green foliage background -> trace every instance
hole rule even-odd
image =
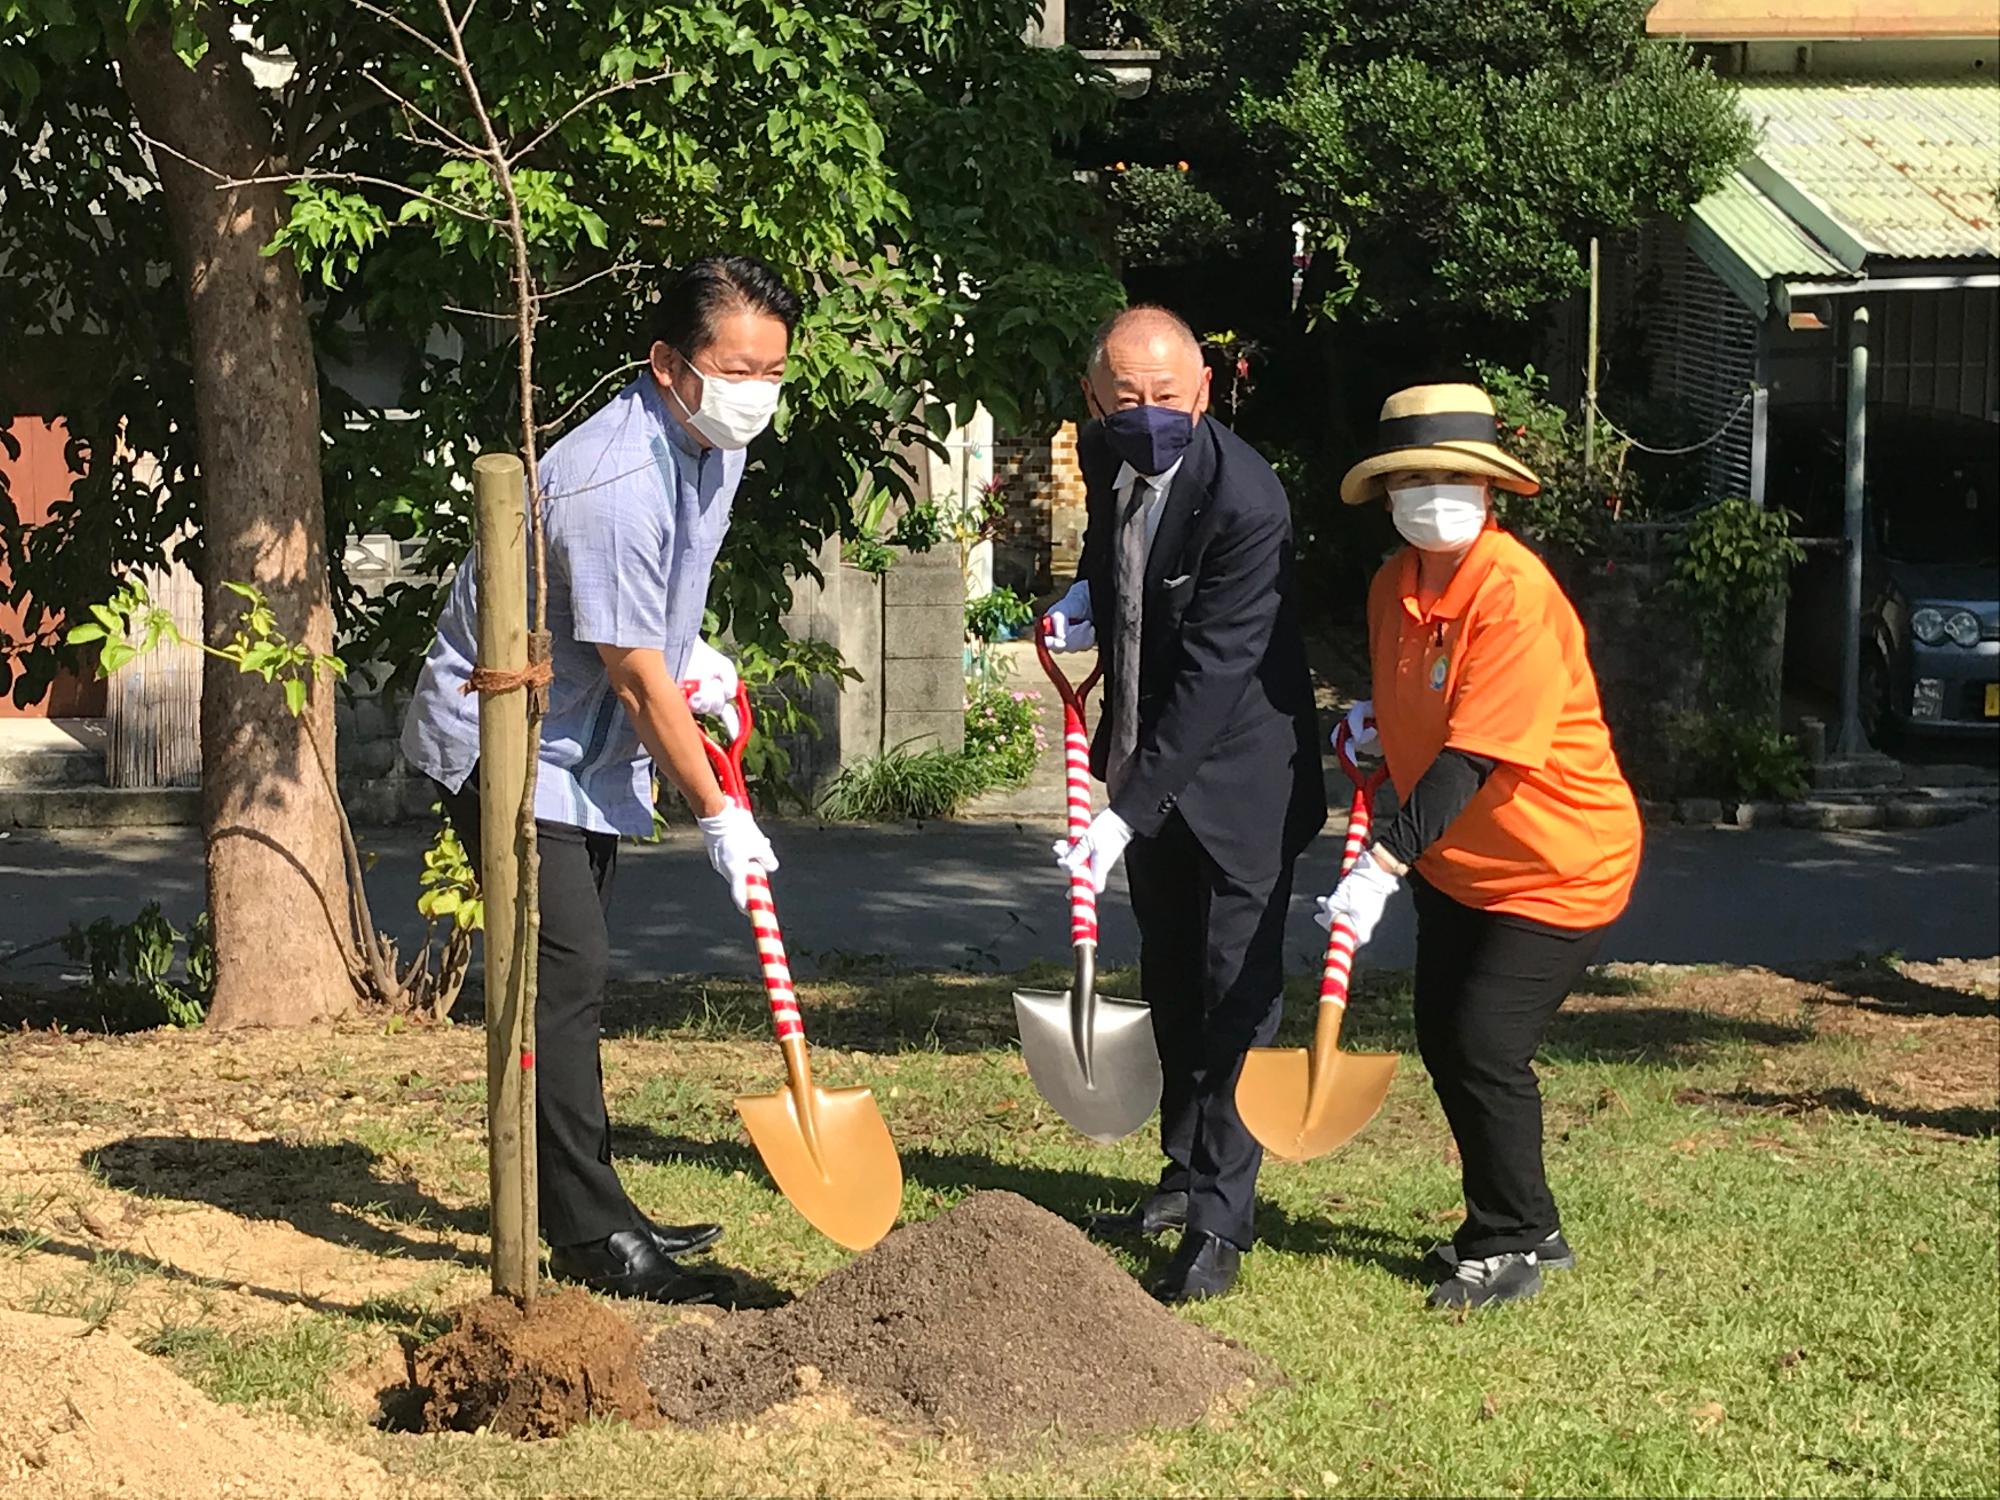
[[[1093,242],[1094,203],[1055,153],[1109,102],[1074,54],[1033,49],[1022,38],[1033,0],[727,0],[691,5],[574,0],[490,0],[472,12],[467,48],[501,135],[521,144],[556,126],[518,171],[538,278],[555,296],[536,335],[540,416],[572,419],[609,394],[605,373],[644,355],[647,311],[667,268],[712,249],[763,255],[809,295],[776,440],[757,444],[711,602],[723,629],[775,648],[790,586],[862,496],[905,488],[919,446],[977,400],[1008,427],[1049,421],[1089,330],[1120,295]],[[485,168],[437,147],[443,133],[478,134],[445,60],[347,0],[237,6],[266,58],[282,51],[300,65],[282,89],[265,94],[283,171],[305,171],[284,243],[306,272],[323,372],[364,360],[395,369],[397,390],[371,407],[322,378],[330,550],[357,531],[419,540],[429,569],[456,563],[471,539],[463,470],[477,450],[518,445],[514,382],[505,249],[489,216],[498,200]],[[0,323],[26,335],[0,389],[12,411],[58,414],[68,422],[77,492],[32,536],[0,494],[0,547],[33,642],[12,692],[33,702],[58,667],[55,612],[102,597],[113,568],[156,559],[176,532],[196,532],[184,553],[199,567],[200,484],[192,460],[192,380],[151,160],[135,133],[113,66],[127,28],[171,19],[161,0],[0,0],[0,181],[7,182]],[[373,600],[338,576],[336,598],[349,655],[414,667],[438,603],[434,586],[399,586]],[[213,5],[173,6],[185,51],[231,42]],[[391,0],[394,15],[435,36],[436,10],[421,0]]]

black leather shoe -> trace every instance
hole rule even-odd
[[[668,1303],[704,1303],[716,1301],[729,1285],[723,1277],[686,1271],[664,1253],[648,1227],[618,1232],[602,1241],[553,1249],[549,1268],[556,1279],[576,1283],[603,1294]]]
[[[1121,1213],[1093,1215],[1085,1224],[1087,1234],[1103,1238],[1124,1238],[1136,1236],[1155,1236],[1168,1230],[1184,1228],[1187,1220],[1188,1196],[1185,1191],[1157,1191],[1133,1210]]]
[[[644,1226],[664,1254],[671,1257],[695,1254],[711,1248],[724,1235],[720,1224],[702,1223],[682,1226],[658,1225],[646,1220]]]
[[[1158,1300],[1167,1304],[1204,1300],[1223,1295],[1233,1287],[1239,1272],[1241,1252],[1235,1245],[1216,1236],[1196,1231],[1189,1231],[1184,1234],[1180,1247],[1151,1291]]]

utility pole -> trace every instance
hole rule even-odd
[[[1868,748],[1859,723],[1858,704],[1863,596],[1866,412],[1869,314],[1865,304],[1856,306],[1849,325],[1849,365],[1847,389],[1844,516],[1845,576],[1838,752],[1847,757],[1859,756]]]

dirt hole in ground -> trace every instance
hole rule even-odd
[[[745,1418],[828,1383],[842,1389],[856,1407],[897,1427],[960,1434],[1001,1449],[1048,1432],[1092,1438],[1199,1420],[1217,1400],[1276,1374],[1262,1358],[1168,1312],[1074,1226],[1009,1192],[976,1193],[939,1218],[901,1229],[788,1306],[689,1319],[662,1331],[647,1348],[643,1367],[667,1417],[692,1426]]]
[[[583,1291],[573,1290],[539,1298],[527,1311],[505,1296],[482,1298],[455,1311],[450,1330],[417,1351],[414,1362],[415,1386],[422,1396],[422,1427],[428,1432],[488,1430],[517,1438],[553,1438],[590,1419],[621,1419],[640,1427],[660,1426],[660,1414],[640,1374],[641,1339],[633,1324]]]

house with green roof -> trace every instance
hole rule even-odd
[[[1680,411],[1695,439],[1720,435],[1701,452],[1707,495],[1769,497],[1772,411],[1844,405],[1849,338],[1866,329],[1869,403],[2000,423],[2000,23],[1990,0],[1661,0],[1648,15],[1649,34],[1690,44],[1737,84],[1741,105],[1758,132],[1751,156],[1680,224],[1659,224],[1608,251],[1604,273],[1605,321],[1638,326],[1651,394]]]

